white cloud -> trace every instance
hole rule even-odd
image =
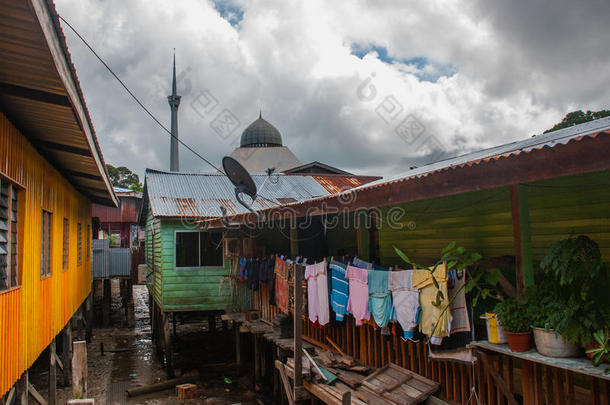
[[[446,153],[455,154],[528,137],[551,126],[573,108],[605,109],[608,96],[610,45],[606,39],[609,5],[593,1],[541,7],[522,2],[512,7],[502,2],[416,1],[337,2],[282,0],[267,1],[225,0],[220,13],[211,1],[111,0],[56,0],[58,12],[71,22],[156,115],[169,127],[169,109],[166,98],[170,85],[172,48],[176,50],[182,100],[180,111],[180,138],[217,164],[234,146],[240,132],[257,117],[259,111],[282,132],[284,141],[303,162],[317,160],[359,173],[389,175],[425,162],[432,149],[405,142],[393,129],[410,113],[425,125],[425,135],[434,135]],[[169,138],[137,106],[68,29],[64,29],[106,161],[131,167],[142,174],[146,167],[165,169],[169,166]],[[227,140],[216,135],[209,122],[226,107],[242,124]],[[180,149],[181,168],[186,171],[207,171],[211,169],[184,148]],[[385,48],[390,64],[372,52],[361,59],[352,53],[355,44]],[[372,73],[376,96],[372,101],[358,96],[358,88]],[[209,95],[219,103],[210,114],[200,107]],[[416,57],[427,62],[422,68],[407,63]],[[439,79],[433,82],[423,80],[424,75]],[[386,123],[378,113],[386,110]]]

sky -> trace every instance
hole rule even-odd
[[[182,97],[179,112],[179,138],[216,165],[238,145],[241,132],[261,114],[279,129],[285,143],[303,163],[318,161],[358,174],[390,176],[433,161],[526,138],[550,128],[569,111],[610,108],[610,27],[610,3],[606,0],[550,0],[546,1],[452,0],[392,1],[196,0],[55,0],[58,13],[72,24],[150,110],[168,129],[171,123],[167,97],[171,88],[172,55],[175,48],[179,93]],[[67,26],[63,28],[106,163],[132,168],[141,178],[146,168],[169,170],[169,135],[144,113]],[[214,169],[181,145],[180,170],[187,172],[210,172]]]

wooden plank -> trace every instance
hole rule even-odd
[[[601,405],[600,396],[600,392],[599,385],[597,379],[593,378],[591,378],[590,384],[592,401],[593,405]]]
[[[491,376],[498,387],[502,392],[510,405],[518,405],[518,403],[508,388],[507,384],[504,380],[498,373],[490,362],[486,353],[480,351],[476,354],[481,360],[482,365],[484,366],[489,376]],[[488,403],[492,402],[490,395],[491,390],[488,388]]]
[[[534,284],[531,231],[527,186],[520,184],[510,185],[510,190],[511,210],[513,222],[513,233],[515,244],[516,269],[517,273],[517,290],[518,294],[524,294],[525,288]]]
[[[566,396],[565,387],[562,383],[561,373],[563,372],[562,370],[555,368],[552,369],[553,377],[553,390],[555,394],[556,401],[555,402],[556,405],[566,405]]]
[[[87,349],[85,341],[74,341],[73,344],[72,369],[72,377],[73,399],[81,399],[87,397]]]
[[[53,338],[49,346],[49,373],[48,377],[49,387],[49,405],[55,405],[57,401],[57,374],[56,361],[57,357],[56,352],[56,343]]]
[[[294,307],[293,311],[294,317],[294,342],[295,372],[294,387],[302,387],[303,378],[302,377],[302,340],[303,322],[300,321],[303,315],[303,280],[305,268],[300,265],[295,265],[294,272],[295,293],[294,300]]]
[[[290,385],[287,374],[286,369],[284,364],[278,361],[276,361],[276,366],[280,367],[279,368],[280,376],[284,387],[284,391],[290,405],[294,405],[293,389]]]
[[[41,405],[48,405],[47,401],[42,396],[34,387],[33,385],[29,383],[28,386],[28,393]]]

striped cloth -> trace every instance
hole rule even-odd
[[[349,294],[349,284],[346,278],[346,264],[335,261],[330,261],[329,268],[331,271],[331,306],[335,314],[335,319],[338,321],[343,321],[344,317],[347,313],[347,305]]]

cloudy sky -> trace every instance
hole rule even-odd
[[[69,21],[162,122],[169,127],[169,109],[166,97],[170,90],[172,51],[175,47],[181,99],[179,114],[180,138],[216,164],[238,144],[240,132],[260,114],[279,129],[285,142],[303,163],[316,160],[360,174],[392,175],[437,159],[529,137],[550,127],[574,109],[606,109],[610,107],[610,3],[606,0],[565,1],[433,0],[411,1],[180,0],[55,0],[58,12]],[[136,104],[67,27],[63,28],[107,163],[126,165],[142,175],[145,168],[169,169],[169,137]],[[181,171],[206,172],[212,169],[186,149],[180,148]]]

